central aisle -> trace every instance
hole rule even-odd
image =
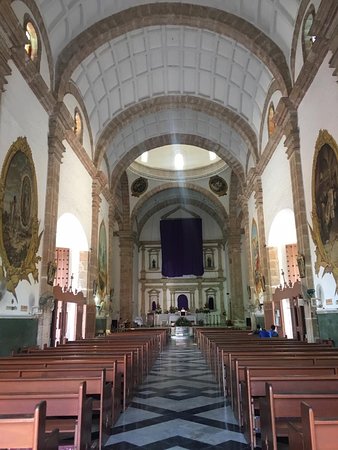
[[[245,450],[249,448],[237,425],[231,409],[222,395],[201,353],[193,342],[192,338],[184,338],[176,339],[172,338],[167,347],[159,356],[152,370],[136,394],[126,412],[122,414],[114,428],[104,450],[127,450],[131,449],[164,450],[200,449]]]

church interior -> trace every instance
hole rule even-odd
[[[310,341],[337,337],[338,218],[337,180],[337,6],[335,1],[255,1],[143,2],[132,0],[121,2],[50,1],[34,0],[3,0],[1,12],[1,65],[0,164],[1,168],[0,279],[0,332],[3,354],[28,345],[54,345],[65,339],[94,336],[125,326],[170,326],[183,308],[194,325],[247,327],[275,323],[283,335]]]
[[[28,348],[53,348],[70,341],[127,335],[130,330],[164,332],[174,338],[177,320],[187,324],[191,335],[196,328],[241,331],[274,325],[280,337],[309,344],[338,343],[338,0],[153,0],[0,0],[0,356],[5,357]]]

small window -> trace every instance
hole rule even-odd
[[[25,32],[27,41],[25,45],[25,49],[27,57],[27,60],[30,60],[36,63],[39,59],[39,41],[37,32],[35,27],[31,20],[28,18],[26,18],[25,23]]]
[[[78,109],[76,107],[74,114],[74,125],[73,129],[74,133],[78,138],[81,143],[82,143],[83,137],[83,131],[82,118],[80,113]]]
[[[268,118],[267,122],[268,128],[268,132],[269,138],[274,132],[276,127],[275,122],[275,111],[273,103],[271,103],[269,107],[268,114]]]
[[[303,22],[302,35],[302,46],[304,62],[306,60],[309,53],[312,47],[312,46],[316,39],[316,36],[312,35],[310,31],[314,21],[315,17],[315,11],[313,5],[311,5],[306,14]]]

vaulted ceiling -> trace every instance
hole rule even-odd
[[[145,151],[173,143],[193,145],[216,152],[243,182],[249,168],[255,165],[259,159],[261,122],[272,87],[283,95],[287,95],[291,88],[290,62],[294,30],[300,5],[308,4],[308,0],[188,0],[184,1],[106,0],[36,0],[49,40],[53,63],[56,95],[62,99],[71,84],[82,98],[89,119],[93,142],[94,160],[98,167],[105,162],[110,173],[126,168]]]

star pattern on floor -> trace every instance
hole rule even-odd
[[[201,353],[190,337],[178,340],[172,340],[158,358],[150,372],[135,394],[131,403],[112,429],[111,434],[103,450],[130,450],[135,449],[158,450],[204,450],[211,449],[234,450],[248,450],[249,447],[239,427],[229,404],[222,394]]]

